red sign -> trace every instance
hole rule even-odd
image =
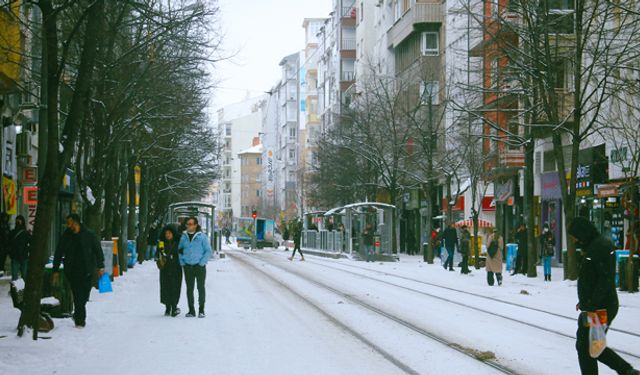
[[[24,167],[23,172],[23,176],[22,174],[24,184],[35,184],[37,181],[38,176],[37,171],[37,167]]]
[[[459,196],[457,202],[456,200],[456,204],[452,207],[452,211],[464,211],[464,196]],[[447,212],[448,210],[447,198],[442,198],[442,203],[443,211]]]
[[[496,209],[496,204],[493,196],[486,196],[482,198],[481,207],[481,211],[495,211]]]
[[[30,205],[29,204],[28,209],[27,229],[33,231],[33,227],[34,229],[36,215],[37,207],[36,205]]]
[[[376,241],[375,243],[375,247],[380,247],[380,241]]]
[[[24,187],[23,190],[23,201],[25,205],[37,205],[38,201],[37,202],[38,194],[38,188],[36,187]]]

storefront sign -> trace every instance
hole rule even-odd
[[[5,212],[9,215],[17,215],[17,206],[16,185],[14,180],[5,176],[2,177],[3,183],[3,194],[5,202]]]
[[[464,196],[459,196],[456,202],[452,207],[452,211],[464,211]],[[444,212],[448,212],[449,205],[446,197],[442,199],[442,204],[443,210]]]
[[[495,184],[495,200],[501,202],[507,201],[509,197],[513,196],[514,186],[512,178],[503,182]]]
[[[38,176],[37,171],[37,167],[29,166],[28,167],[24,167],[22,173],[22,178],[23,184],[28,185],[33,185],[37,183]]]
[[[27,208],[28,212],[27,225],[27,229],[33,231],[33,229],[35,225],[36,214],[37,210],[37,206],[35,205],[28,205]]]
[[[594,185],[606,182],[607,176],[608,162],[605,151],[605,144],[585,149],[579,151],[579,163],[576,172],[576,183],[575,188],[577,197],[585,197],[594,195]]]
[[[562,198],[560,182],[559,176],[557,172],[550,172],[541,174],[541,196],[543,200],[553,200]]]
[[[483,212],[492,211],[496,211],[496,204],[495,200],[493,196],[486,196],[482,198],[481,205],[481,211]]]
[[[599,199],[600,198],[612,197],[616,197],[619,195],[618,192],[618,185],[607,184],[607,185],[598,184],[597,186],[596,184],[596,193]]]
[[[26,205],[37,205],[38,192],[38,188],[36,187],[24,187],[23,190],[23,203]]]
[[[71,194],[73,194],[75,190],[74,172],[70,169],[66,169],[66,172],[63,178],[62,184],[61,184],[60,188],[60,192]]]

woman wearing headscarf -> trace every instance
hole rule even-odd
[[[587,316],[597,316],[596,310],[606,310],[607,316],[607,329],[617,315],[619,305],[615,281],[615,247],[611,241],[600,234],[595,226],[587,219],[578,216],[572,220],[568,231],[570,239],[573,240],[582,253],[579,270],[577,287],[578,295],[578,303],[575,308],[581,311],[578,323],[576,345],[581,373],[591,375],[598,374],[598,361],[602,362],[619,374],[626,375],[639,375],[638,371],[633,369],[631,365],[608,347],[596,358],[592,358],[589,353],[589,329]]]
[[[180,298],[182,279],[182,268],[180,265],[178,247],[179,242],[178,229],[173,225],[167,225],[162,230],[156,260],[157,264],[160,269],[160,297],[161,301],[165,306],[165,315],[174,317],[180,314],[180,310],[177,306]]]
[[[494,284],[494,274],[497,281],[498,285],[502,284],[503,255],[504,241],[496,229],[494,229],[492,234],[489,236],[486,263],[487,279],[488,285],[493,286]]]

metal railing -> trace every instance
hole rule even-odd
[[[341,41],[341,50],[356,50],[356,39],[354,38],[343,38]]]

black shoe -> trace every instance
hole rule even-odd
[[[175,306],[173,308],[172,306],[171,317],[175,317],[179,315],[181,312],[180,308],[179,308]]]
[[[196,313],[191,311],[189,312],[184,316],[189,317],[193,317],[197,316],[194,314]]]
[[[204,312],[202,311],[198,313],[198,318],[204,318],[206,316]]]
[[[84,321],[75,321],[75,327],[78,328],[84,328],[86,326],[86,322]]]
[[[164,314],[165,316],[169,316],[171,315],[171,311],[172,309],[170,305],[166,305],[165,311]]]
[[[453,268],[449,268],[449,271],[454,271],[454,269]]]
[[[640,375],[640,371],[632,368],[626,371],[625,375]]]

